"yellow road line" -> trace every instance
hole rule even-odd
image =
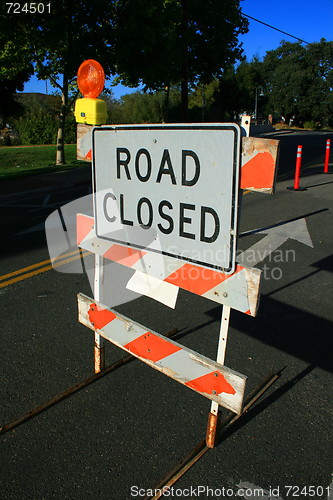
[[[43,261],[12,272],[4,275],[0,276],[0,289],[10,285],[24,280],[28,278],[36,275],[41,274],[52,269],[86,256],[92,253],[88,251],[83,253],[79,247],[75,250],[58,257],[54,261],[51,265],[52,260],[50,259]],[[244,195],[252,192],[249,190],[243,191]],[[67,257],[71,256],[74,255],[74,257],[68,258]]]
[[[65,255],[61,259],[59,258],[55,259],[53,265],[49,263],[52,261],[50,260],[44,261],[27,267],[4,276],[0,277],[0,280],[8,276],[13,276],[21,273],[28,270],[33,269],[46,263],[50,264],[45,266],[30,272],[25,272],[25,273],[8,280],[0,283],[0,289],[10,285],[24,280],[30,277],[43,273],[52,269],[73,261],[84,257],[90,254],[92,252],[82,252],[78,249]],[[73,254],[77,254],[73,256],[68,258],[66,257]]]
[[[24,272],[32,270],[47,264],[51,264],[51,259],[49,259],[29,266],[15,271],[2,276],[0,276],[0,281],[4,280],[11,277],[16,276],[19,274],[23,274]],[[59,258],[59,260],[67,257],[71,255],[79,253],[80,249],[78,248],[74,251],[70,252],[55,259],[55,263]]]

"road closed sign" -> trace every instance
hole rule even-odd
[[[240,153],[240,128],[234,124],[202,124],[168,125],[107,126],[94,128],[92,144],[94,187],[94,206],[97,237],[126,246],[132,248],[167,255],[193,264],[230,274],[235,270]]]

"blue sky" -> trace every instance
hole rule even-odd
[[[333,41],[333,0],[280,0],[276,1],[254,0],[244,0],[241,3],[243,13],[260,20],[264,22],[302,39],[309,43],[318,42],[324,37],[327,41]],[[274,30],[249,19],[249,32],[240,38],[243,43],[244,52],[249,60],[256,54],[261,58],[264,57],[267,51],[276,49],[280,44],[281,40],[286,40],[292,42],[296,40]]]
[[[251,16],[310,43],[319,42],[322,37],[329,41],[333,41],[333,0],[320,0],[316,2],[312,0],[280,0],[276,1],[258,0],[243,0],[241,4],[243,12]],[[249,32],[239,38],[243,43],[244,52],[249,61],[255,55],[262,59],[268,50],[275,50],[280,44],[281,40],[296,41],[296,40],[259,23],[249,19]],[[46,82],[37,80],[34,75],[24,88],[24,92],[46,92]],[[122,95],[134,91],[120,85],[113,88],[115,97],[118,98]],[[52,93],[52,88],[48,82],[47,91]]]

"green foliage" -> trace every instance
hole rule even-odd
[[[135,93],[126,95],[122,98],[121,103],[110,115],[111,123],[159,123],[163,121],[163,95],[159,93],[151,94],[136,92]]]
[[[29,62],[34,64],[38,78],[44,80],[48,78],[61,93],[61,106],[58,124],[57,153],[57,163],[61,164],[65,162],[63,145],[65,141],[64,133],[65,129],[66,116],[71,108],[69,100],[70,85],[75,79],[79,65],[86,59],[97,59],[103,65],[106,72],[110,74],[114,72],[114,65],[112,35],[112,22],[116,0],[70,0],[60,0],[51,3],[51,13],[45,9],[45,13],[16,15],[12,13],[0,15],[0,32],[3,27],[6,33],[6,39],[13,43],[23,54],[28,54]],[[37,132],[33,134],[26,135],[26,140],[36,140]],[[10,25],[10,30],[5,28]]]
[[[58,127],[59,125],[59,120],[57,116],[39,110],[33,113],[28,113],[13,121],[13,126],[19,135],[20,143],[24,145],[33,145],[56,144]],[[66,139],[68,143],[76,143],[76,123],[72,112],[66,123]]]
[[[116,13],[116,23],[117,27],[115,40],[117,69],[123,83],[130,85],[143,84],[147,90],[156,90],[175,85],[182,85],[182,98],[184,102],[184,82],[192,88],[197,85],[210,83],[214,77],[220,76],[224,70],[242,56],[242,50],[238,40],[238,35],[247,32],[248,23],[241,13],[239,0],[232,1],[226,0],[208,0],[204,2],[200,0],[138,0],[134,2],[130,0],[119,0]]]
[[[168,97],[166,92],[147,93],[139,91],[125,95],[119,100],[112,99],[107,96],[101,96],[107,102],[108,116],[108,123],[115,124],[140,123],[161,123],[167,121],[176,121],[179,116],[179,112],[180,98],[179,91],[172,89]]]
[[[0,32],[5,33],[0,40],[3,50],[0,62],[4,62],[6,78],[14,78],[13,68],[26,71],[26,64],[33,63],[39,79],[49,79],[61,93],[61,103],[58,136],[58,154],[64,141],[64,126],[67,114],[71,108],[70,93],[80,63],[86,59],[97,59],[109,76],[118,73],[126,84],[136,85],[140,82],[148,89],[156,91],[166,87],[182,84],[182,99],[187,85],[207,84],[227,66],[241,57],[241,47],[238,41],[238,35],[247,31],[247,22],[240,9],[240,0],[208,0],[204,3],[200,0],[90,0],[58,0],[51,3],[51,12],[19,15],[12,14],[0,14]],[[128,97],[119,105],[114,104],[111,120],[127,122],[156,122],[173,119],[173,115],[178,106],[168,94],[158,92],[154,97],[145,94],[138,98]],[[37,115],[34,126],[29,132],[23,121],[33,126],[34,119],[26,117],[17,124],[25,141],[47,140],[52,128],[49,118]],[[45,126],[44,134],[39,132]],[[191,106],[194,114],[196,106]],[[59,154],[59,162],[63,161]]]
[[[26,145],[56,144],[58,125],[59,127],[59,116],[61,101],[59,96],[39,94],[30,93],[32,94],[17,94],[16,98],[22,110],[20,117],[12,117],[11,122],[12,127],[17,131],[20,143]],[[73,113],[69,113],[68,119],[66,125],[66,134],[67,142],[76,143],[76,125]]]
[[[37,75],[41,79],[51,79],[57,87],[61,90],[75,78],[78,67],[83,60],[90,58],[99,59],[107,72],[112,73],[114,69],[110,44],[106,44],[106,35],[112,41],[110,34],[114,12],[115,1],[105,0],[60,0],[51,3],[51,13],[18,15],[12,14],[7,14],[6,19],[11,25],[13,33],[20,38],[22,47],[27,47],[31,61],[35,63]],[[66,78],[58,79],[59,75]]]
[[[215,101],[214,106],[221,119],[227,121],[233,121],[238,120],[240,114],[244,113],[253,114],[255,106],[256,96],[257,94],[258,110],[258,116],[262,115],[266,113],[266,106],[267,96],[266,91],[264,97],[260,95],[260,90],[264,90],[264,84],[263,63],[255,56],[251,62],[243,61],[236,67],[230,67],[224,72],[223,76],[219,81],[219,87],[215,95]]]
[[[320,129],[320,125],[319,123],[312,120],[313,121],[308,121],[304,122],[304,126],[303,124],[304,129],[315,130]]]
[[[219,87],[219,79],[215,79],[209,83],[196,86],[190,94],[189,99],[189,109],[196,107],[202,107],[202,105],[206,106],[209,108],[213,103],[215,99],[215,94]]]
[[[266,84],[269,91],[269,102],[271,109],[278,111],[285,116],[288,122],[290,117],[295,116],[298,122],[311,121],[320,122],[328,126],[332,123],[333,109],[333,98],[332,94],[333,80],[333,43],[323,39],[319,42],[304,46],[298,43],[283,42],[278,49],[268,52],[263,63]]]
[[[58,115],[60,111],[61,103],[61,97],[56,95],[47,95],[40,93],[24,93],[20,94],[16,94],[15,97],[16,101],[20,104],[24,114],[33,113],[38,111],[54,115]]]
[[[54,117],[48,113],[43,113],[41,110],[36,112],[27,114],[14,121],[14,126],[19,135],[21,143],[26,145],[51,144],[55,144],[56,140],[58,124]]]
[[[7,40],[2,33],[2,37],[0,33],[0,40],[2,48],[0,55],[0,79],[12,81],[16,79],[18,74],[23,73],[28,77],[34,72],[30,62],[30,58],[26,48],[19,45],[18,40]]]
[[[30,77],[33,72],[33,68],[30,59],[29,49],[22,39],[21,34],[18,33],[13,37],[8,23],[3,14],[0,14],[0,44],[1,48],[0,55],[0,129],[4,127],[10,115],[18,114],[21,110],[21,108],[14,98],[15,90],[23,90],[23,85]]]
[[[287,124],[292,118],[294,123],[301,124],[305,122],[313,122],[316,127],[333,125],[333,42],[322,41],[304,47],[299,43],[282,42],[280,46],[275,50],[268,52],[262,62],[256,57],[250,62],[244,61],[239,64],[237,68],[231,67],[225,71],[219,82],[219,87],[214,97],[213,107],[221,120],[235,120],[243,111],[250,115],[254,113],[256,100],[258,105],[258,116],[266,117],[270,114],[284,116]],[[264,95],[259,95],[262,88]]]
[[[59,124],[58,145],[75,140],[75,126],[71,109],[76,92],[75,77],[80,64],[84,59],[95,58],[102,64],[108,76],[119,74],[120,81],[131,86],[139,85],[155,93],[139,92],[125,96],[119,102],[108,96],[109,123],[155,123],[179,120],[179,111],[189,84],[189,121],[235,121],[243,111],[253,115],[256,100],[258,105],[259,115],[266,116],[275,112],[285,116],[287,124],[293,115],[300,122],[312,121],[325,125],[333,125],[333,43],[325,40],[305,46],[299,43],[282,42],[276,50],[268,52],[262,62],[256,57],[250,62],[242,60],[242,49],[237,36],[247,32],[248,24],[240,9],[240,0],[205,0],[82,0],[59,0],[51,3],[52,12],[38,15],[0,15],[0,123],[13,109],[14,104],[10,97],[28,77],[33,62],[39,79],[50,79],[61,95],[52,109],[42,103],[36,109],[34,103],[25,103],[26,111],[16,122],[24,141],[54,142],[53,132],[55,123]],[[64,124],[67,116],[67,138],[63,136]],[[258,96],[262,87],[266,96]],[[241,62],[235,67],[236,60]]]
[[[73,111],[72,109],[68,114],[65,127],[66,127],[65,138],[66,136],[66,143],[69,144],[76,144],[77,140],[77,125]]]
[[[19,102],[15,101],[15,94],[16,90],[23,90],[23,83],[30,77],[31,71],[28,69],[15,73],[17,74],[9,79],[0,79],[0,129],[3,128],[8,121],[8,117],[18,115],[22,111],[22,107]]]
[[[311,78],[310,71],[305,62],[306,48],[299,43],[283,42],[279,48],[268,52],[264,60],[264,69],[270,96],[270,103],[273,109],[279,109],[282,115],[286,117],[288,122],[291,116],[299,114],[299,108],[307,91],[307,87],[311,86]]]

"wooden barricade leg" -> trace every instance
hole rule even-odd
[[[224,365],[225,360],[225,356],[227,341],[228,331],[229,325],[230,313],[231,307],[224,305],[223,307],[222,314],[219,337],[217,357],[217,362]],[[209,414],[207,426],[206,437],[206,443],[207,447],[213,448],[215,446],[217,434],[219,419],[219,405],[214,400],[211,404],[211,410]]]
[[[99,373],[105,369],[105,339],[95,332],[94,345],[94,372]],[[101,293],[103,278],[104,265],[102,256],[95,254],[95,264],[94,287],[94,298],[97,302],[101,300]]]

